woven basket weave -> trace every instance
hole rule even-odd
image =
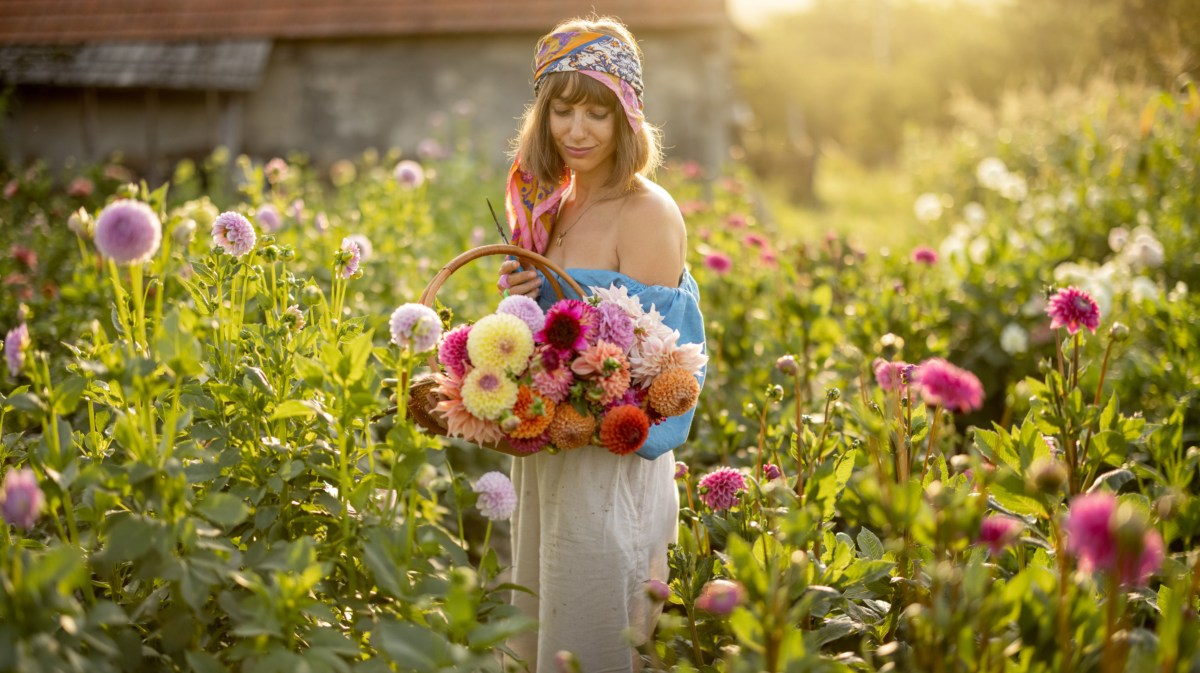
[[[542,272],[558,299],[565,297],[558,279],[563,279],[580,298],[585,296],[582,287],[561,268],[541,255],[517,246],[498,244],[477,247],[460,254],[443,267],[428,284],[418,302],[433,309],[437,293],[450,276],[470,262],[487,256],[514,256],[521,262],[523,268],[533,267]],[[424,374],[414,378],[409,387],[408,406],[408,415],[430,434],[444,436],[447,430],[438,417],[433,414],[433,409],[439,401],[436,391],[436,383],[432,374]],[[429,366],[432,371],[439,371],[436,354],[430,354]]]

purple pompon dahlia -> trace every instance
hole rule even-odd
[[[498,306],[496,312],[515,316],[522,320],[529,328],[531,332],[535,334],[544,328],[546,318],[545,314],[535,300],[523,295],[510,295],[502,300]]]
[[[723,275],[729,272],[732,267],[732,259],[727,255],[720,252],[713,252],[705,256],[704,263],[705,266],[719,275]]]
[[[251,251],[256,243],[256,234],[253,226],[245,216],[232,211],[228,211],[218,216],[213,222],[212,231],[212,240],[226,252],[236,257],[242,257]]]
[[[266,233],[273,233],[277,231],[282,227],[283,221],[282,215],[274,205],[270,204],[264,204],[256,211],[255,218],[258,223],[260,228]]]
[[[984,395],[983,387],[978,378],[970,372],[939,358],[932,358],[925,361],[917,368],[916,377],[920,384],[922,396],[928,406],[939,406],[961,412],[968,412],[981,407]]]
[[[41,511],[44,501],[44,497],[32,470],[26,468],[20,470],[12,469],[6,474],[0,496],[0,512],[5,522],[26,530],[32,528]]]
[[[416,303],[407,303],[394,310],[389,321],[391,341],[402,348],[411,347],[413,353],[419,353],[431,350],[437,345],[442,333],[442,323],[436,312],[428,306]]]
[[[700,498],[707,506],[716,511],[721,511],[729,509],[738,503],[738,496],[746,487],[745,477],[738,471],[728,467],[722,467],[706,475],[698,483]]]
[[[503,520],[511,517],[517,504],[517,494],[513,485],[509,478],[501,472],[494,471],[483,474],[474,484],[473,489],[478,495],[477,506],[483,516],[491,520]]]
[[[762,475],[765,480],[769,481],[781,478],[782,473],[779,467],[772,463],[765,463],[762,468]]]
[[[686,478],[689,473],[689,469],[686,463],[679,461],[675,462],[675,471],[674,478],[677,480]]]
[[[1046,309],[1047,313],[1052,319],[1050,329],[1057,329],[1065,326],[1069,334],[1075,335],[1082,326],[1094,334],[1100,322],[1100,313],[1098,305],[1088,293],[1075,287],[1068,287],[1058,291],[1050,298]]]
[[[611,302],[604,302],[598,308],[597,339],[611,343],[619,347],[623,352],[627,352],[632,347],[635,337],[635,324],[633,320],[618,304]]]
[[[119,264],[132,264],[146,261],[159,249],[162,236],[162,225],[158,217],[148,205],[134,200],[122,199],[109,204],[101,213],[96,221],[94,238],[97,248],[103,256]]]
[[[22,323],[6,333],[4,344],[4,352],[9,373],[14,377],[20,374],[24,366],[26,349],[31,345],[31,341],[26,323]]]

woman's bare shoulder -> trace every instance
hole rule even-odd
[[[674,200],[666,190],[649,180],[639,177],[639,187],[628,196],[620,218],[618,253],[621,271],[647,284],[675,286],[683,270],[686,247],[686,229],[682,215]]]

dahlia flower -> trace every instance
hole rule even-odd
[[[517,400],[519,390],[517,384],[508,378],[504,371],[498,368],[478,367],[467,374],[462,383],[462,398],[467,410],[477,417],[492,420],[498,420],[504,412],[510,411]]]
[[[1069,334],[1075,335],[1082,326],[1094,334],[1099,325],[1100,317],[1100,310],[1095,300],[1086,292],[1072,286],[1058,291],[1049,301],[1046,308],[1047,313],[1052,319],[1050,329],[1057,329],[1065,326]]]
[[[91,195],[94,190],[94,184],[92,180],[83,176],[79,176],[72,180],[67,189],[68,195],[75,197],[85,198]]]
[[[787,376],[794,376],[798,374],[800,370],[794,355],[788,354],[777,358],[775,365],[776,369]]]
[[[21,470],[10,469],[4,478],[3,489],[0,493],[0,512],[7,523],[26,530],[32,528],[41,511],[44,501],[44,497],[32,470],[26,468]]]
[[[982,385],[975,375],[939,358],[932,358],[922,362],[917,371],[916,376],[920,384],[922,395],[927,405],[943,407],[962,412],[972,411],[981,407],[984,394]]]
[[[498,313],[486,316],[473,325],[467,339],[467,351],[473,366],[496,368],[518,375],[526,369],[534,349],[533,335],[524,321],[515,315]]]
[[[686,478],[689,472],[687,464],[680,461],[675,462],[675,469],[674,478],[677,480]]]
[[[727,255],[720,252],[713,252],[705,256],[704,264],[707,268],[715,272],[720,275],[724,275],[730,271],[732,267],[732,259]]]
[[[548,433],[544,432],[532,438],[519,438],[509,437],[508,442],[509,446],[519,453],[529,455],[539,452],[545,448],[551,442]]]
[[[629,354],[630,368],[634,385],[642,386],[652,381],[663,372],[672,367],[680,367],[691,373],[698,373],[708,360],[701,344],[677,344],[680,334],[672,329],[669,335],[662,336],[655,334],[648,335],[634,345]]]
[[[545,343],[562,350],[573,350],[582,351],[588,347],[590,333],[594,327],[594,323],[588,321],[590,306],[579,300],[565,299],[554,304],[547,313],[544,326],[535,336],[538,342]]]
[[[1005,548],[1015,543],[1021,532],[1022,524],[1012,517],[1000,515],[992,515],[984,518],[981,523],[980,532],[976,542],[986,545],[991,556],[995,557],[1001,555]]]
[[[479,478],[473,486],[473,490],[479,494],[476,504],[482,515],[490,520],[504,520],[510,518],[515,510],[517,503],[517,494],[513,485],[509,478],[501,472],[494,471],[486,473]]]
[[[218,216],[213,222],[212,231],[212,240],[226,252],[236,257],[242,257],[253,249],[256,243],[256,235],[253,225],[241,214],[232,211],[228,211]]]
[[[532,376],[533,387],[543,396],[557,403],[563,402],[570,396],[570,390],[576,379],[572,371],[564,366],[553,369],[540,369],[534,372]]]
[[[593,416],[580,414],[571,404],[559,404],[556,409],[555,416],[547,431],[551,442],[560,449],[567,450],[578,448],[586,445],[591,442],[596,424]]]
[[[274,186],[282,182],[287,178],[289,171],[289,167],[286,161],[282,158],[276,157],[267,162],[264,168],[264,174],[268,182]]]
[[[695,604],[696,608],[717,616],[728,616],[740,605],[746,600],[746,591],[740,583],[723,579],[715,579],[705,584]]]
[[[602,420],[600,430],[600,438],[603,446],[616,455],[625,455],[639,450],[647,438],[650,425],[649,420],[644,412],[640,408],[630,405],[623,405],[609,411]]]
[[[898,390],[908,382],[902,380],[904,371],[909,365],[903,361],[893,362],[886,361],[881,358],[877,358],[873,364],[876,380],[881,389],[889,392]]]
[[[616,303],[607,302],[601,304],[598,308],[597,340],[604,341],[617,345],[623,353],[628,351],[634,342],[635,336],[634,329],[635,325],[633,319]]]
[[[337,255],[337,265],[341,270],[340,274],[343,279],[349,279],[358,271],[361,259],[361,249],[357,243],[349,238],[344,238]]]
[[[544,328],[545,322],[545,314],[535,300],[524,295],[510,295],[502,300],[497,308],[496,313],[512,315],[520,319],[528,326],[531,333],[536,333]]]
[[[671,597],[671,591],[668,585],[664,582],[660,580],[647,580],[645,583],[646,596],[651,600],[660,603],[666,602]]]
[[[543,434],[553,419],[556,405],[553,401],[542,396],[527,386],[521,385],[519,389],[517,399],[512,409],[512,414],[521,421],[518,427],[508,432],[509,437],[519,439],[528,439],[535,438]]]
[[[936,251],[928,247],[923,246],[915,248],[912,252],[911,257],[913,262],[929,266],[931,266],[938,261],[938,255]]]
[[[96,220],[94,239],[97,248],[103,256],[119,264],[132,264],[146,261],[158,250],[162,237],[162,225],[157,215],[147,204],[127,199],[121,199],[107,205]]]
[[[1161,565],[1164,553],[1162,538],[1158,531],[1149,527],[1133,531],[1135,549],[1128,549],[1129,543],[1123,543],[1118,529],[1118,501],[1111,493],[1099,492],[1077,496],[1072,502],[1068,511],[1065,527],[1068,551],[1078,557],[1080,569],[1086,572],[1104,571],[1118,573],[1121,584],[1143,584]]]
[[[442,322],[434,310],[419,303],[407,303],[394,310],[389,321],[391,342],[404,348],[411,348],[413,353],[421,353],[431,350],[437,345],[442,333]]]
[[[700,391],[700,386],[694,374],[682,367],[671,367],[655,377],[649,389],[649,399],[651,407],[662,416],[669,417],[682,415],[694,407],[698,399]]]
[[[764,463],[762,470],[764,480],[773,480],[781,478],[782,473],[779,467],[772,463]]]
[[[368,237],[360,233],[356,233],[348,236],[343,239],[343,246],[348,242],[354,242],[358,247],[362,261],[368,261],[373,255],[373,246]]]
[[[437,385],[436,392],[441,399],[435,407],[433,411],[445,418],[448,436],[460,437],[467,441],[479,444],[493,444],[504,438],[499,427],[495,422],[478,418],[470,413],[463,403],[461,392],[462,379],[441,374],[434,374]]]
[[[394,169],[394,177],[401,186],[409,189],[413,189],[421,186],[425,180],[425,173],[422,166],[417,162],[410,160],[403,160],[398,163]]]
[[[462,378],[471,364],[467,350],[467,341],[471,326],[467,324],[460,324],[445,334],[438,345],[438,361],[445,369],[457,377]]]
[[[273,233],[277,231],[282,227],[283,219],[278,209],[273,205],[268,203],[261,206],[257,211],[255,215],[255,219],[264,233]]]
[[[22,323],[7,332],[4,342],[4,350],[6,362],[9,372],[14,377],[19,375],[23,368],[25,360],[25,351],[31,344],[26,323]]]
[[[645,312],[639,300],[635,297],[629,295],[627,287],[614,284],[607,288],[595,286],[590,287],[593,296],[599,299],[603,303],[612,303],[617,305],[629,316],[635,320],[642,316]]]
[[[700,480],[698,485],[701,500],[709,507],[716,511],[721,511],[729,509],[738,503],[738,494],[745,490],[746,484],[744,477],[739,471],[728,467],[722,467],[706,475]]]

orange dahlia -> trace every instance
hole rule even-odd
[[[547,429],[554,417],[556,404],[551,400],[544,397],[526,385],[522,385],[519,390],[517,400],[512,410],[513,415],[520,419],[520,425],[508,433],[511,438],[526,439],[534,438],[540,435]]]
[[[682,415],[695,406],[700,390],[699,384],[695,377],[687,369],[680,367],[672,367],[665,370],[654,379],[649,389],[649,399],[651,407],[658,413],[668,417]]]
[[[611,452],[618,455],[626,455],[638,450],[644,443],[648,435],[650,424],[648,417],[640,408],[632,405],[622,405],[612,409],[605,415],[600,428],[601,444]]]
[[[589,444],[596,425],[595,419],[590,415],[580,414],[571,404],[559,404],[556,409],[554,417],[547,430],[551,443],[561,450],[575,449]]]

